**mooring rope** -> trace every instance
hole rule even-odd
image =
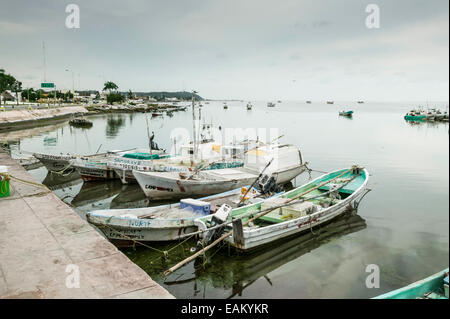
[[[143,243],[143,242],[136,240],[133,238],[113,228],[106,224],[102,225],[98,225],[97,227],[106,227],[113,231],[114,232],[130,240],[135,244],[139,244],[147,248],[151,249],[160,253],[166,258],[167,257],[169,252],[181,245],[183,244],[194,236],[196,235],[194,234],[192,235],[176,245],[167,250],[161,250]]]

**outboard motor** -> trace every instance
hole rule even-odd
[[[232,210],[232,207],[226,204],[223,204],[219,209],[217,212],[212,215],[211,223],[210,227],[214,227],[215,226],[220,225],[226,222]],[[213,241],[221,236],[225,227],[225,225],[209,231],[205,234],[205,235],[201,244],[200,241],[198,246],[202,245],[200,244],[206,245]]]
[[[264,175],[263,175],[256,185],[256,187],[261,194],[267,194],[272,192],[276,192],[280,189],[277,186],[276,181],[274,176]]]

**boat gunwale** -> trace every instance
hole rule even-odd
[[[274,228],[286,226],[286,224],[288,229],[294,225],[289,225],[290,222],[294,224],[303,220],[308,221],[312,221],[315,217],[319,217],[322,215],[327,215],[333,210],[338,210],[344,206],[348,204],[358,197],[363,188],[365,188],[367,184],[369,179],[369,175],[366,169],[363,170],[366,176],[363,183],[350,195],[344,199],[334,205],[330,206],[325,209],[316,212],[309,215],[303,216],[282,222],[271,225],[266,226],[252,229],[244,229],[244,238],[250,234],[259,231],[268,229],[269,230],[262,233],[268,232]],[[325,175],[329,175],[336,172],[332,172]],[[337,171],[341,172],[342,170]],[[309,184],[309,183],[304,186]]]

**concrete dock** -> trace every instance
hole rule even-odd
[[[11,176],[36,183],[37,185],[25,184],[11,180],[11,197],[0,198],[0,298],[174,298],[171,294],[154,281],[142,270],[92,227],[73,210],[34,178],[4,151],[0,149],[0,165],[6,165]]]
[[[0,112],[0,131],[9,131],[16,130],[43,125],[47,125],[59,120],[65,120],[74,115],[87,114],[88,110],[84,107],[80,106],[70,106],[66,107],[56,107],[40,109],[18,109],[5,111]]]

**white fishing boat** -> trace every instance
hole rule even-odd
[[[236,207],[240,204],[248,204],[258,202],[271,195],[266,193],[263,194],[253,187],[248,193],[245,189],[236,189],[225,193],[203,198],[200,200],[189,199],[184,199],[178,203],[153,207],[122,209],[113,209],[92,211],[86,214],[86,218],[88,222],[98,227],[112,243],[122,247],[133,245],[135,241],[142,242],[154,242],[178,240],[185,235],[196,231],[197,227],[194,223],[197,218],[217,212],[223,204],[228,205],[229,209]]]
[[[137,156],[133,153],[129,153],[123,156],[114,156],[110,158],[108,165],[114,171],[124,184],[132,183],[136,183],[136,179],[132,171],[135,170],[147,172],[155,171],[156,172],[173,172],[192,171],[201,166],[205,166],[210,165],[205,169],[214,169],[230,167],[239,167],[243,166],[243,155],[246,150],[246,145],[241,144],[229,145],[223,145],[209,141],[199,143],[198,148],[199,160],[194,167],[192,157],[194,150],[194,144],[181,145],[181,154],[176,156],[163,155],[161,156],[153,156],[153,159],[149,159],[151,156]]]
[[[174,171],[178,172],[183,171],[193,171],[199,166],[203,166],[214,163],[206,169],[213,169],[229,167],[239,167],[243,166],[243,161],[244,153],[248,148],[250,144],[244,142],[227,145],[223,145],[214,141],[211,131],[212,124],[203,124],[199,144],[192,143],[181,145],[179,155],[171,156],[167,154],[154,156],[152,160],[148,153],[146,157],[139,154],[128,153],[124,156],[112,156],[108,164],[119,177],[124,184],[133,183],[137,182],[131,170],[165,172]],[[194,166],[193,158],[194,152],[198,160]]]
[[[50,171],[54,171],[59,172],[64,170],[68,168],[73,160],[77,157],[76,156],[72,154],[62,154],[62,153],[57,155],[40,153],[33,153],[33,156],[37,159]]]
[[[239,250],[248,251],[306,231],[312,231],[313,227],[323,224],[348,211],[356,211],[360,201],[369,190],[367,186],[369,175],[368,170],[355,166],[348,169],[344,169],[323,175],[304,185],[279,196],[268,199],[258,203],[235,209],[224,221],[227,222],[228,228],[221,228],[225,231],[232,229],[232,235],[224,237],[230,244]],[[208,229],[213,225],[214,215],[198,218],[196,223],[200,231],[204,231],[204,238],[214,238]]]
[[[200,170],[194,173],[184,172],[146,172],[133,170],[134,175],[144,193],[153,200],[186,197],[197,197],[220,193],[250,184],[255,180],[263,169],[267,169],[266,174],[273,177],[274,183],[278,185],[286,184],[305,170],[305,166],[302,161],[302,157],[299,149],[291,145],[268,144],[264,146],[249,150],[245,155],[244,166],[240,168],[230,168],[210,170]]]
[[[149,149],[133,149],[135,150],[123,151],[112,151],[105,153],[97,155],[83,156],[77,157],[72,160],[71,165],[77,170],[81,177],[85,181],[89,181],[108,180],[120,178],[109,165],[110,160],[112,157],[123,156],[130,153],[146,155],[149,155]],[[164,150],[152,150],[154,156],[159,156],[164,154]]]
[[[252,110],[252,106],[253,107],[251,103],[249,102],[248,102],[246,107],[248,111],[249,110]]]

